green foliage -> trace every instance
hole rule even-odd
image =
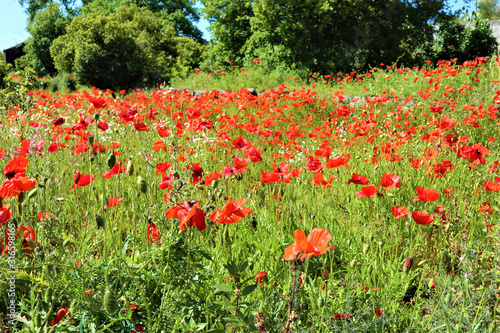
[[[58,3],[52,3],[47,7],[36,14],[32,22],[28,25],[27,29],[31,35],[27,40],[24,49],[25,55],[16,62],[16,67],[23,68],[27,66],[33,68],[38,76],[54,75],[56,71],[53,60],[50,54],[50,47],[55,39],[64,34],[66,27],[70,22],[70,18],[64,15],[60,9]]]
[[[397,60],[405,64],[422,64],[431,49],[433,34],[432,22],[443,20],[449,15],[444,13],[445,3],[441,0],[431,0],[412,3],[396,0],[375,3],[355,0],[346,1],[334,0],[325,1],[311,0],[304,1],[260,0],[252,2],[244,1],[217,1],[203,0],[205,16],[210,20],[214,44],[209,46],[204,64],[212,69],[230,61],[240,65],[259,57],[264,66],[271,69],[282,68],[294,70],[327,72],[331,73],[341,70],[362,70],[377,65],[381,62],[391,63]]]
[[[477,18],[487,20],[496,20],[500,19],[500,7],[498,1],[499,0],[479,0],[481,1],[477,1],[477,9],[475,13],[477,17]]]
[[[226,64],[231,61],[238,65],[242,65],[245,57],[245,51],[244,47],[247,41],[252,36],[250,19],[253,15],[252,2],[245,0],[201,0],[204,6],[203,11],[205,16],[210,23],[210,28],[213,40],[204,54],[204,66],[211,68],[218,68]]]
[[[33,99],[28,96],[29,92],[41,88],[41,83],[37,81],[34,70],[28,68],[15,72],[12,76],[3,78],[4,88],[0,90],[0,111],[13,108],[15,106],[19,107],[22,111],[26,111],[34,105]],[[0,63],[0,72],[2,69],[2,63]]]
[[[176,50],[178,55],[175,62],[174,69],[172,74],[173,78],[182,78],[186,77],[190,74],[191,70],[199,65],[201,61],[201,57],[204,49],[204,46],[196,42],[191,39],[183,37],[176,37]]]
[[[5,88],[6,84],[6,82],[5,81],[11,67],[11,65],[3,60],[0,60],[0,89],[1,89]]]
[[[152,12],[132,6],[120,7],[116,13],[105,15],[98,12],[75,18],[68,27],[66,34],[56,39],[51,48],[51,54],[54,59],[56,68],[60,71],[74,74],[78,83],[102,88],[127,89],[141,85],[153,84],[160,81],[167,81],[170,77],[170,69],[177,55],[175,47],[175,32],[172,26],[167,24],[165,20],[159,18]]]
[[[168,21],[175,29],[177,36],[190,38],[198,42],[202,42],[202,33],[195,24],[200,18],[197,10],[194,6],[195,0],[158,1],[132,0],[93,0],[81,8],[81,14],[85,16],[92,13],[101,13],[107,15],[114,13],[122,6],[136,5],[136,6],[158,14],[162,18]]]
[[[498,48],[498,43],[493,35],[488,21],[484,20],[477,20],[473,28],[470,26],[454,22],[450,24],[440,26],[438,32],[434,47],[435,49],[435,60],[452,59],[457,58],[459,62],[472,60],[476,57],[490,57]]]

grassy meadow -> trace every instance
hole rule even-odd
[[[3,107],[0,95],[1,127],[0,166],[3,170],[0,221],[0,311],[4,332],[475,332],[497,332],[499,325],[500,277],[499,262],[500,158],[499,139],[500,59],[480,58],[461,64],[447,60],[421,68],[406,68],[384,63],[366,73],[309,74],[307,81],[276,73],[270,79],[255,60],[253,66],[209,73],[198,71],[172,86],[209,91],[200,96],[164,88],[115,92],[92,89],[69,91],[30,90],[18,105]],[[259,95],[254,97],[245,88],[257,88]]]

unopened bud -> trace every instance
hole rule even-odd
[[[362,249],[363,255],[366,255],[369,249],[369,245],[367,244],[366,243],[363,247],[363,251]]]
[[[413,259],[412,257],[409,257],[404,261],[403,266],[403,271],[404,273],[408,273],[412,267]]]
[[[134,166],[132,160],[129,160],[126,167],[126,173],[130,176],[132,176],[134,172]]]
[[[140,191],[145,194],[147,191],[147,184],[145,180],[140,176],[138,176],[137,181]]]
[[[97,214],[95,214],[95,220],[99,228],[100,227],[104,227],[105,223],[105,221],[103,217]]]

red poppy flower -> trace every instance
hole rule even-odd
[[[180,229],[185,230],[186,226],[189,227],[196,226],[199,231],[203,231],[206,227],[205,220],[205,215],[203,211],[198,208],[201,201],[190,200],[176,205],[168,209],[165,214],[168,220],[174,217],[178,218],[180,222]]]
[[[65,316],[69,318],[71,317],[67,309],[62,308],[57,311],[56,315],[53,320],[52,320],[50,325],[53,326],[58,324]]]
[[[140,123],[138,123],[134,124],[135,129],[138,131],[148,131],[149,129],[150,128],[145,125],[146,124]]]
[[[416,189],[418,196],[412,199],[413,202],[420,200],[423,201],[435,201],[439,198],[439,194],[436,190],[430,189],[426,189],[422,187],[417,187]]]
[[[87,96],[87,100],[91,103],[93,104],[94,108],[99,109],[103,108],[107,105],[106,104],[105,100],[101,97]]]
[[[486,161],[483,156],[485,156],[490,155],[490,151],[481,144],[474,144],[471,148],[469,152],[469,160],[474,163],[477,164],[486,164]]]
[[[257,273],[255,278],[258,285],[261,285],[265,280],[268,275],[269,274],[265,271],[261,271]]]
[[[0,196],[3,198],[10,198],[18,195],[22,192],[26,192],[33,188],[36,184],[36,179],[31,179],[27,176],[21,176],[21,174],[17,174],[14,178],[5,180],[0,189]]]
[[[306,170],[309,171],[320,172],[323,168],[323,163],[317,159],[312,156],[309,156],[309,160],[310,161],[306,162]]]
[[[329,169],[345,165],[346,161],[344,156],[341,156],[336,158],[330,159],[328,159],[327,162],[326,168]]]
[[[355,173],[354,172],[351,178],[348,182],[348,186],[351,183],[363,185],[367,185],[368,183],[369,182],[367,177],[366,176],[362,176]]]
[[[120,160],[113,166],[113,168],[112,169],[102,174],[104,178],[109,179],[113,176],[117,175],[124,172],[124,169],[122,163],[124,161]]]
[[[413,213],[412,211],[412,216],[415,222],[422,225],[427,225],[433,222],[435,218],[435,216],[434,215],[430,215],[427,211],[414,211]]]
[[[314,228],[308,236],[307,239],[303,230],[297,229],[294,233],[294,237],[296,242],[285,249],[284,260],[294,260],[299,252],[304,252],[298,257],[300,260],[304,260],[312,256],[316,256],[327,253],[328,249],[336,248],[333,246],[328,247],[327,245],[331,238],[331,234],[327,230],[320,228]]]
[[[361,191],[356,192],[355,194],[357,198],[372,197],[376,195],[376,193],[380,187],[382,185],[377,186],[373,185],[369,185],[369,186],[362,187]]]
[[[491,181],[486,181],[483,185],[483,190],[494,192],[496,192],[500,190],[500,183],[493,181],[489,180]]]
[[[203,168],[201,168],[200,163],[195,163],[197,164],[191,164],[187,167],[192,171],[192,176],[193,178],[189,181],[194,185],[195,185],[200,182],[203,175]]]
[[[330,187],[332,186],[332,183],[324,179],[324,174],[320,172],[315,172],[313,176],[313,180],[310,182],[315,185],[319,185],[319,184],[323,185],[323,188]]]
[[[117,206],[121,201],[122,203],[123,198],[122,197],[118,198],[115,196],[113,197],[108,199],[108,206],[111,207]]]
[[[172,165],[172,163],[164,162],[165,163],[160,163],[156,164],[157,171],[156,169],[155,173],[155,177],[158,173],[160,173],[164,176],[165,175],[165,171],[169,169]]]
[[[207,175],[205,178],[204,186],[210,186],[214,180],[218,180],[220,177],[220,173],[217,171]]]
[[[107,123],[100,121],[97,124],[97,126],[100,130],[105,131],[109,128],[109,125]]]
[[[48,151],[51,153],[58,151],[58,144],[56,143],[52,143],[50,146],[49,144]]]
[[[75,171],[73,179],[74,180],[74,184],[72,187],[72,188],[85,186],[91,183],[91,181],[97,179],[89,174],[87,175],[82,175],[77,171]]]
[[[166,189],[168,189],[171,185],[171,184],[174,179],[174,171],[172,170],[171,169],[168,175],[163,175],[162,173],[162,180],[159,185],[159,188],[163,190]]]
[[[246,207],[242,207],[247,200],[247,197],[230,203],[231,198],[229,198],[227,202],[221,210],[217,210],[210,215],[210,219],[215,223],[222,224],[235,223],[239,221],[246,216],[253,212],[253,210]]]
[[[62,118],[59,118],[52,121],[54,122],[52,122],[54,126],[60,126],[64,124],[66,120],[65,119],[61,117]]]
[[[247,156],[249,157],[252,162],[258,162],[262,161],[262,159],[260,151],[258,147],[251,147],[248,151]]]
[[[154,142],[152,147],[154,151],[158,151],[163,149],[166,153],[167,151],[167,149],[165,144],[162,140],[158,140]]]
[[[242,137],[237,137],[232,141],[233,147],[233,149],[242,150],[244,150],[252,146],[252,143],[246,139]]]
[[[395,218],[396,219],[407,217],[407,213],[408,209],[406,206],[395,206],[391,208],[391,211]]]
[[[28,226],[19,226],[18,228],[17,226],[15,238],[18,239],[20,238],[23,239],[23,250],[25,253],[29,253],[29,254],[34,252],[34,248],[30,248],[30,243],[31,241],[32,245],[36,239],[36,233],[33,228],[32,228]],[[36,246],[40,246],[40,244],[34,244]]]
[[[243,158],[236,156],[233,161],[233,166],[235,169],[240,170],[244,169],[247,165],[249,161]]]
[[[400,177],[394,174],[389,174],[385,173],[382,177],[381,181],[381,185],[386,188],[386,191],[390,190],[395,187],[401,188],[401,185],[399,181]]]
[[[15,156],[14,158],[5,165],[4,171],[4,175],[8,178],[14,178],[17,174],[24,176],[26,168],[29,166],[30,162],[23,156]]]
[[[9,204],[8,204],[4,206],[3,206],[0,211],[0,222],[2,226],[6,224],[12,217],[12,211]]]
[[[340,314],[336,313],[338,314],[333,314],[333,318],[337,320],[347,320],[351,318],[352,316],[353,315]]]
[[[150,222],[149,224],[148,222],[148,241],[156,245],[161,245],[160,241],[161,235],[161,234],[154,223]]]

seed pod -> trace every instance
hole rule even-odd
[[[18,196],[18,203],[21,204],[22,204],[25,198],[25,192],[23,191],[19,193]]]
[[[44,302],[48,304],[50,304],[52,302],[53,292],[53,288],[50,286],[46,289],[44,297]]]
[[[114,153],[111,153],[108,158],[107,163],[108,167],[111,169],[115,166],[116,162],[116,155],[115,157]]]
[[[103,217],[97,214],[95,214],[95,220],[99,228],[100,227],[104,227],[105,223],[105,221]]]
[[[368,244],[364,244],[362,252],[363,252],[363,255],[366,255],[369,249],[369,245]]]
[[[323,297],[321,295],[318,299],[317,303],[318,307],[318,308],[322,308],[325,304],[325,301]]]
[[[142,193],[146,193],[147,191],[147,184],[145,180],[140,176],[138,176],[137,181],[139,188]]]
[[[403,271],[404,273],[408,273],[412,267],[413,259],[412,257],[409,257],[404,261],[403,266]]]
[[[130,176],[132,176],[134,172],[134,166],[132,160],[129,160],[126,167],[126,173]]]
[[[349,267],[352,269],[354,269],[356,265],[356,261],[354,258],[350,263]]]
[[[116,295],[111,291],[109,287],[106,287],[106,289],[103,301],[103,307],[106,312],[110,315],[114,314],[117,310],[118,309]]]
[[[88,135],[88,141],[90,145],[93,145],[95,141],[95,140],[94,136],[90,135],[89,137]]]
[[[28,193],[27,198],[29,199],[35,197],[37,194],[37,188],[34,188]]]

